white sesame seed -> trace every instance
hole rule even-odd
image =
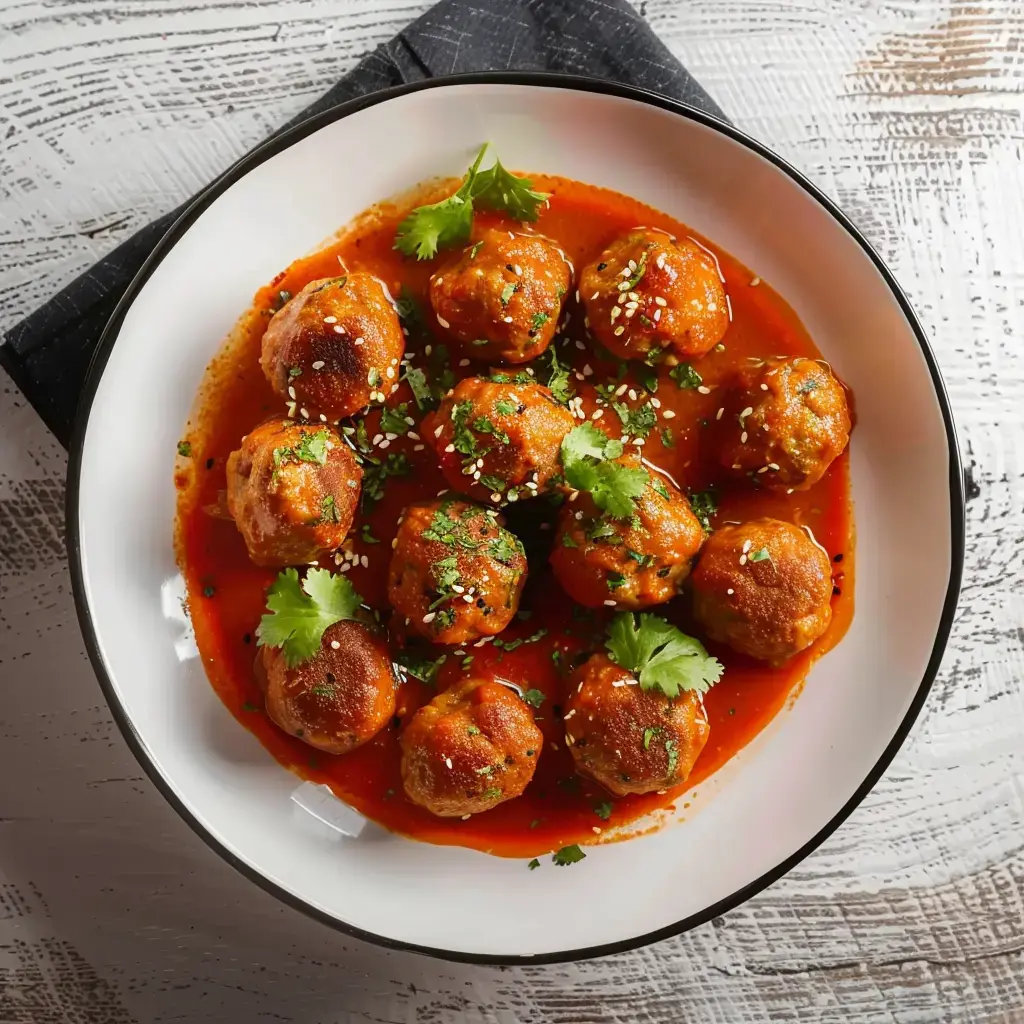
[[[421,444],[415,444],[412,451],[416,452],[424,450],[425,445]]]
[[[697,388],[698,393],[707,395],[711,393],[711,389],[703,385],[702,385]]]
[[[748,539],[744,541],[742,548],[742,553],[747,553],[752,546],[752,541]]]
[[[470,360],[467,358],[463,358],[465,359],[460,360],[459,364],[458,364],[460,368],[465,367],[470,365]]]
[[[453,763],[451,758],[450,757],[446,757],[445,762],[448,769],[452,769],[453,767]]]
[[[660,321],[661,317],[661,308],[656,308],[653,315],[653,320],[656,322]]]
[[[780,468],[778,464],[773,462],[768,464],[768,468],[777,472]]]
[[[333,328],[334,332],[340,335],[345,333],[345,328],[341,325],[336,324]]]
[[[635,310],[638,306],[638,302],[634,300],[626,303],[624,307],[628,310]]]
[[[398,435],[392,432],[388,432],[385,434],[385,438],[390,441],[396,440]]]
[[[727,595],[733,595],[735,592],[733,588],[728,588],[727,591]]]
[[[384,435],[381,433],[376,433],[371,440],[372,445],[378,445],[381,440],[383,440]]]
[[[331,648],[335,650],[340,649],[340,642],[334,639],[331,643]]]
[[[391,543],[392,550],[393,549],[397,548],[398,541],[398,537],[394,537]]]
[[[516,502],[518,499],[518,493],[514,490],[510,490],[507,495],[508,501],[511,502]]]
[[[759,468],[757,471],[758,474],[762,474],[768,471],[768,467],[767,465]]]
[[[288,386],[288,395],[292,400],[296,400],[296,392],[294,386]]]
[[[601,834],[602,831],[600,827],[594,826],[592,826],[592,831],[596,834]]]
[[[396,372],[393,366],[387,366],[385,373],[386,377],[390,379],[394,379],[396,375]]]
[[[746,431],[742,431],[740,438],[740,444],[745,444],[748,438],[748,434]]]
[[[518,265],[514,265],[513,269],[517,276],[522,276],[522,268]]]
[[[443,430],[443,423],[434,429],[434,437],[437,438],[439,437]]]
[[[364,338],[360,337],[355,339],[353,343],[356,346],[363,346],[365,342]]]
[[[765,383],[761,383],[760,386],[761,390],[767,391],[769,386]]]
[[[294,418],[296,413],[297,403],[293,401],[287,404],[287,414],[289,418]]]
[[[509,316],[507,316],[502,319],[506,323],[512,323],[513,321],[513,317]]]
[[[755,276],[750,282],[750,287],[757,287],[761,282],[760,277]]]
[[[591,419],[596,421],[602,418],[604,414],[604,409],[598,409],[593,412]]]
[[[304,408],[300,408],[299,412],[302,418],[307,419],[309,418],[309,414],[308,410]]]
[[[665,265],[665,258],[664,254],[659,254],[656,260],[656,265],[658,269],[664,269]]]
[[[326,363],[322,360],[316,360],[311,365],[313,370],[318,370],[323,368]]]
[[[436,612],[429,612],[423,616],[422,621],[424,624],[428,624],[434,620],[436,616]]]
[[[673,410],[669,409],[665,409],[662,415],[666,419],[671,419],[675,418],[676,414]]]
[[[630,388],[627,393],[630,400],[635,401],[637,400],[637,393],[634,389]]]
[[[450,454],[454,452],[455,448],[454,444],[449,444],[444,448],[445,453]]]
[[[369,568],[369,560],[367,555],[363,554],[360,559],[361,564],[363,568]]]
[[[645,439],[637,437],[633,440],[632,444],[637,447],[643,447],[645,443]]]
[[[502,495],[498,492],[493,492],[490,496],[490,500],[496,503],[501,501]]]
[[[740,566],[746,565],[747,559],[747,555],[744,554],[740,556],[739,561]]]
[[[437,321],[443,328],[447,329],[451,326],[446,320],[439,315],[437,315]]]
[[[432,353],[432,345],[426,345],[425,348],[425,355],[430,356]]]
[[[625,394],[629,385],[623,384],[616,389],[615,393],[616,397],[620,397]]]
[[[667,301],[664,297],[660,296],[655,296],[655,302],[658,306],[663,307],[667,307]]]
[[[617,603],[615,600],[607,599],[602,603],[606,606],[611,607],[615,607]]]
[[[612,308],[610,316],[611,321],[613,321],[623,312],[620,306],[617,305]]]
[[[337,323],[337,318],[334,316],[326,316],[323,321],[326,324],[333,324]]]
[[[593,370],[589,363],[584,365],[582,372],[584,377],[592,375],[594,371]]]
[[[379,447],[381,449],[385,449],[389,447],[391,442],[386,438],[380,442]]]

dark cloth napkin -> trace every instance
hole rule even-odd
[[[494,70],[550,71],[591,76],[640,86],[686,102],[719,117],[724,116],[716,104],[681,65],[626,0],[442,0],[402,32],[370,54],[331,89],[280,130],[288,128],[339,103],[386,88],[443,75]],[[139,230],[9,332],[0,351],[1,363],[61,443],[67,447],[91,357],[109,317],[143,263],[187,203]]]

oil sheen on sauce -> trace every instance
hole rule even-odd
[[[782,355],[821,356],[793,312],[766,284],[708,240],[700,239],[718,258],[734,316],[723,345],[697,363],[710,394],[678,389],[661,370],[659,423],[644,448],[644,456],[690,490],[718,484],[717,524],[768,515],[809,527],[834,561],[833,622],[823,639],[782,667],[773,669],[713,643],[707,646],[725,665],[724,677],[704,698],[711,729],[709,740],[686,784],[662,793],[611,799],[600,787],[575,774],[560,720],[563,683],[559,668],[581,652],[599,648],[607,615],[573,609],[551,576],[543,549],[555,511],[541,499],[514,508],[509,526],[527,542],[531,571],[518,619],[501,637],[529,640],[512,650],[468,646],[450,651],[432,689],[412,679],[402,685],[394,722],[364,746],[344,756],[323,755],[278,729],[263,712],[262,695],[254,679],[255,632],[274,571],[252,565],[232,521],[209,513],[221,504],[227,457],[253,425],[285,411],[258,367],[262,334],[282,290],[295,294],[311,279],[338,275],[340,266],[374,272],[396,296],[404,287],[428,313],[427,280],[445,254],[423,264],[404,258],[392,249],[396,225],[413,204],[438,199],[452,190],[451,182],[420,191],[412,200],[374,207],[317,253],[297,260],[261,290],[207,371],[187,433],[192,457],[178,462],[177,547],[199,650],[210,682],[233,715],[284,765],[303,778],[329,785],[339,797],[388,829],[432,843],[456,844],[507,856],[531,857],[570,844],[614,839],[616,829],[652,812],[684,805],[699,784],[749,742],[795,695],[813,661],[842,639],[853,610],[853,538],[847,453],[808,491],[784,495],[724,484],[700,438],[721,404],[715,388],[750,358]],[[546,698],[535,714],[546,741],[533,781],[521,797],[467,820],[438,818],[408,802],[401,791],[398,738],[404,719],[465,672],[542,690]],[[558,241],[578,270],[618,235],[641,224],[693,236],[688,228],[632,199],[581,183],[540,176],[535,186],[553,194],[533,229]],[[353,526],[354,551],[367,561],[348,570],[357,591],[387,618],[386,574],[398,517],[406,503],[433,497],[446,486],[429,445],[416,453],[414,439],[398,438],[390,451],[405,452],[415,466],[411,476],[389,478],[383,499]],[[594,385],[616,379],[618,363],[597,359],[586,340],[582,314],[570,294],[568,338],[559,348],[577,372],[588,364],[594,372],[574,382],[588,416],[595,408]],[[655,610],[699,637],[687,617],[685,596]],[[437,326],[435,337],[408,339],[413,364],[428,368],[425,346],[445,343]],[[473,374],[450,345],[456,377]],[[377,434],[379,408],[366,416],[369,436]],[[405,383],[388,404],[412,401]],[[477,228],[502,221],[494,215],[477,216]],[[659,431],[671,426],[674,447],[666,447]],[[362,540],[360,527],[366,521],[377,544]],[[613,805],[608,820],[594,810],[607,802]],[[643,391],[631,372],[622,382]]]

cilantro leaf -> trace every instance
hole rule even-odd
[[[300,432],[300,441],[297,445],[280,447],[273,449],[272,456],[275,467],[279,467],[290,463],[305,462],[325,465],[327,461],[327,446],[329,435],[326,429],[321,429],[311,434],[304,430]]]
[[[432,659],[412,648],[407,648],[399,651],[393,659],[406,675],[413,677],[428,685],[433,686],[438,672],[447,660],[447,655],[443,654],[436,658]]]
[[[576,863],[585,859],[586,855],[576,843],[575,844],[561,848],[552,855],[552,862],[558,866],[566,866]]]
[[[262,617],[256,632],[258,645],[283,649],[287,667],[292,668],[314,656],[319,649],[324,630],[338,621],[354,618],[362,600],[346,577],[333,574],[325,569],[310,569],[300,586],[297,569],[289,568],[280,573],[267,592],[267,613]]]
[[[641,613],[639,622],[631,612],[622,612],[612,620],[605,645],[612,659],[619,665],[635,674],[644,690],[658,689],[669,698],[676,698],[681,691],[692,690],[704,693],[721,678],[724,668],[718,660],[710,656],[699,641],[685,634],[659,616]]]
[[[646,469],[629,467],[614,461],[623,453],[622,441],[608,438],[600,429],[588,422],[575,428],[566,435],[560,448],[567,482],[572,488],[589,492],[596,506],[615,518],[628,518],[634,513],[636,499],[641,495],[650,478]]]
[[[178,441],[177,448],[178,455],[184,458],[190,458],[192,453],[191,443],[187,441]]]
[[[534,688],[523,691],[521,695],[522,700],[535,709],[539,708],[545,699],[543,692]]]
[[[519,284],[516,282],[508,282],[501,292],[500,299],[502,306],[506,306],[510,301],[513,295],[519,288]]]
[[[472,225],[473,205],[472,194],[480,163],[486,148],[486,143],[479,151],[473,164],[465,176],[459,189],[451,196],[436,203],[417,207],[399,224],[393,247],[407,256],[414,256],[419,260],[430,259],[436,255],[439,249],[464,244],[469,240]]]
[[[570,368],[559,361],[555,348],[553,346],[546,351],[550,369],[547,386],[555,399],[563,405],[568,405],[576,390],[570,380]]]
[[[605,801],[599,804],[598,804],[593,807],[594,813],[600,818],[605,821],[609,820],[613,809],[612,802]]]
[[[528,869],[532,871],[540,866],[540,861],[536,858],[534,858],[528,862]]]
[[[516,404],[508,399],[499,399],[495,404],[495,412],[500,415],[505,416],[515,415],[517,410]]]
[[[421,411],[433,408],[437,403],[429,384],[425,373],[422,369],[408,365],[404,372],[403,378],[408,382],[413,393],[414,400]]]
[[[550,314],[545,311],[540,311],[533,314],[531,321],[531,328],[534,332],[540,330],[550,319]]]
[[[472,187],[472,198],[481,208],[501,211],[520,221],[536,221],[540,207],[550,198],[548,193],[534,190],[532,179],[511,174],[496,158],[494,166],[479,173]]]
[[[770,552],[765,546],[757,551],[751,552],[748,559],[750,562],[771,561],[774,567]]]
[[[648,403],[635,409],[631,409],[623,403],[615,402],[612,406],[621,421],[625,434],[646,438],[657,423],[657,415],[653,406]]]

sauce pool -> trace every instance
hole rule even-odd
[[[552,577],[545,558],[556,510],[541,499],[504,510],[509,526],[527,545],[531,568],[518,619],[500,636],[504,644],[435,649],[448,655],[431,688],[412,678],[400,687],[396,719],[370,742],[345,756],[324,755],[277,728],[266,715],[254,675],[255,633],[275,571],[254,566],[232,521],[215,513],[223,504],[226,458],[257,423],[285,412],[259,367],[261,338],[282,291],[296,294],[309,280],[364,269],[384,280],[393,295],[412,294],[428,312],[427,282],[440,259],[417,264],[392,250],[396,226],[411,206],[450,194],[449,182],[400,205],[375,206],[319,252],[297,260],[261,291],[207,371],[187,433],[192,455],[178,464],[177,548],[198,648],[211,683],[228,709],[278,761],[303,778],[330,786],[339,797],[386,828],[426,842],[466,846],[500,855],[530,857],[574,843],[591,843],[636,833],[618,829],[656,810],[677,808],[692,790],[754,738],[794,695],[814,660],[842,639],[853,614],[853,532],[846,451],[812,489],[787,495],[724,482],[701,436],[721,405],[715,388],[752,357],[821,356],[789,305],[739,263],[705,239],[697,239],[717,256],[731,302],[732,322],[722,344],[696,364],[711,394],[681,389],[659,371],[659,421],[643,450],[644,457],[690,491],[715,485],[720,505],[712,524],[769,516],[807,526],[833,560],[832,624],[819,642],[776,669],[709,642],[706,647],[726,666],[722,680],[704,697],[711,735],[686,783],[659,794],[614,798],[575,772],[562,727],[563,671],[575,655],[601,648],[608,613],[574,608]],[[466,820],[437,818],[403,797],[398,739],[402,724],[416,709],[465,673],[540,690],[546,697],[535,714],[546,741],[534,778],[522,796]],[[630,198],[577,182],[539,176],[534,185],[553,195],[533,229],[556,240],[578,270],[617,236],[641,224],[693,237],[690,229]],[[409,476],[388,478],[383,496],[366,516],[359,512],[349,537],[361,563],[347,571],[356,589],[371,606],[387,612],[387,570],[400,512],[411,501],[433,498],[446,487],[429,444],[399,436],[388,451],[405,454],[414,468]],[[618,379],[619,362],[597,357],[583,327],[583,313],[569,295],[570,320],[557,344],[559,358],[582,376],[585,365],[594,372],[573,381],[588,417],[596,408],[594,385]],[[446,344],[440,329],[433,338],[409,337],[412,364],[436,373],[425,347]],[[688,617],[685,596],[653,610],[699,637]],[[450,367],[458,378],[488,369],[459,366],[455,350]],[[365,416],[369,436],[378,433],[379,407]],[[407,402],[417,412],[406,384],[387,403]],[[497,215],[477,215],[477,227],[507,223]],[[645,394],[631,371],[620,382]]]

